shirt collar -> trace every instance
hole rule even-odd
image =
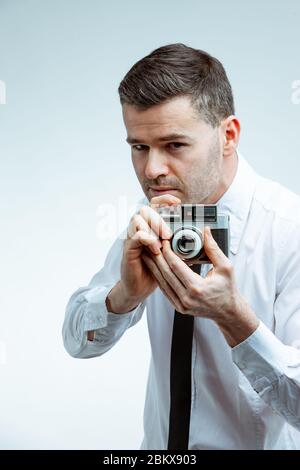
[[[255,188],[257,176],[252,168],[239,152],[237,152],[238,160],[238,167],[232,183],[223,195],[217,202],[218,212],[229,215],[230,237],[230,250],[233,254],[237,253],[248,216]]]
[[[230,238],[230,250],[233,254],[237,253],[241,239],[248,216],[253,196],[256,183],[257,175],[252,168],[239,152],[237,150],[238,162],[237,170],[231,185],[217,202],[218,212],[229,216]],[[148,205],[149,201],[145,196],[139,201],[138,208],[145,204]]]

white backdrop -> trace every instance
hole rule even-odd
[[[102,227],[97,211],[101,203],[117,205],[128,197],[128,206],[142,195],[132,168],[117,92],[119,82],[132,65],[155,48],[169,43],[178,42],[206,50],[220,59],[226,68],[234,90],[237,114],[242,122],[241,152],[259,173],[279,181],[299,194],[300,65],[299,60],[300,28],[300,4],[298,0],[241,2],[237,0],[220,1],[138,0],[116,1],[84,0],[0,0],[0,67],[1,249],[0,344],[0,449],[138,449],[142,439],[142,415],[150,353],[145,317],[133,328],[127,331],[119,343],[101,358],[78,360],[69,357],[63,348],[61,330],[66,303],[74,290],[88,283],[94,273],[100,269],[113,236],[100,240]]]

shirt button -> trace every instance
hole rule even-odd
[[[239,364],[239,368],[243,370],[244,368],[245,370],[246,366],[245,362],[240,362]]]

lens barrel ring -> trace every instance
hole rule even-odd
[[[203,236],[201,231],[197,227],[185,225],[175,231],[172,238],[171,243],[173,251],[180,257],[183,259],[189,259],[194,258],[199,255],[203,247]]]

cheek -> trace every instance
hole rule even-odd
[[[138,176],[142,176],[144,172],[144,165],[141,159],[136,158],[132,156],[132,162],[135,172],[137,175]]]
[[[201,168],[201,165],[199,163],[199,158],[192,156],[194,155],[188,154],[179,160],[173,163],[171,167],[172,172],[185,181],[190,180],[194,173],[195,173],[199,172],[199,168]]]
[[[177,175],[179,178],[182,174],[182,176],[187,175],[190,173],[192,166],[192,160],[191,163],[187,155],[181,155],[169,160],[168,165],[168,167],[170,171],[170,173]]]

